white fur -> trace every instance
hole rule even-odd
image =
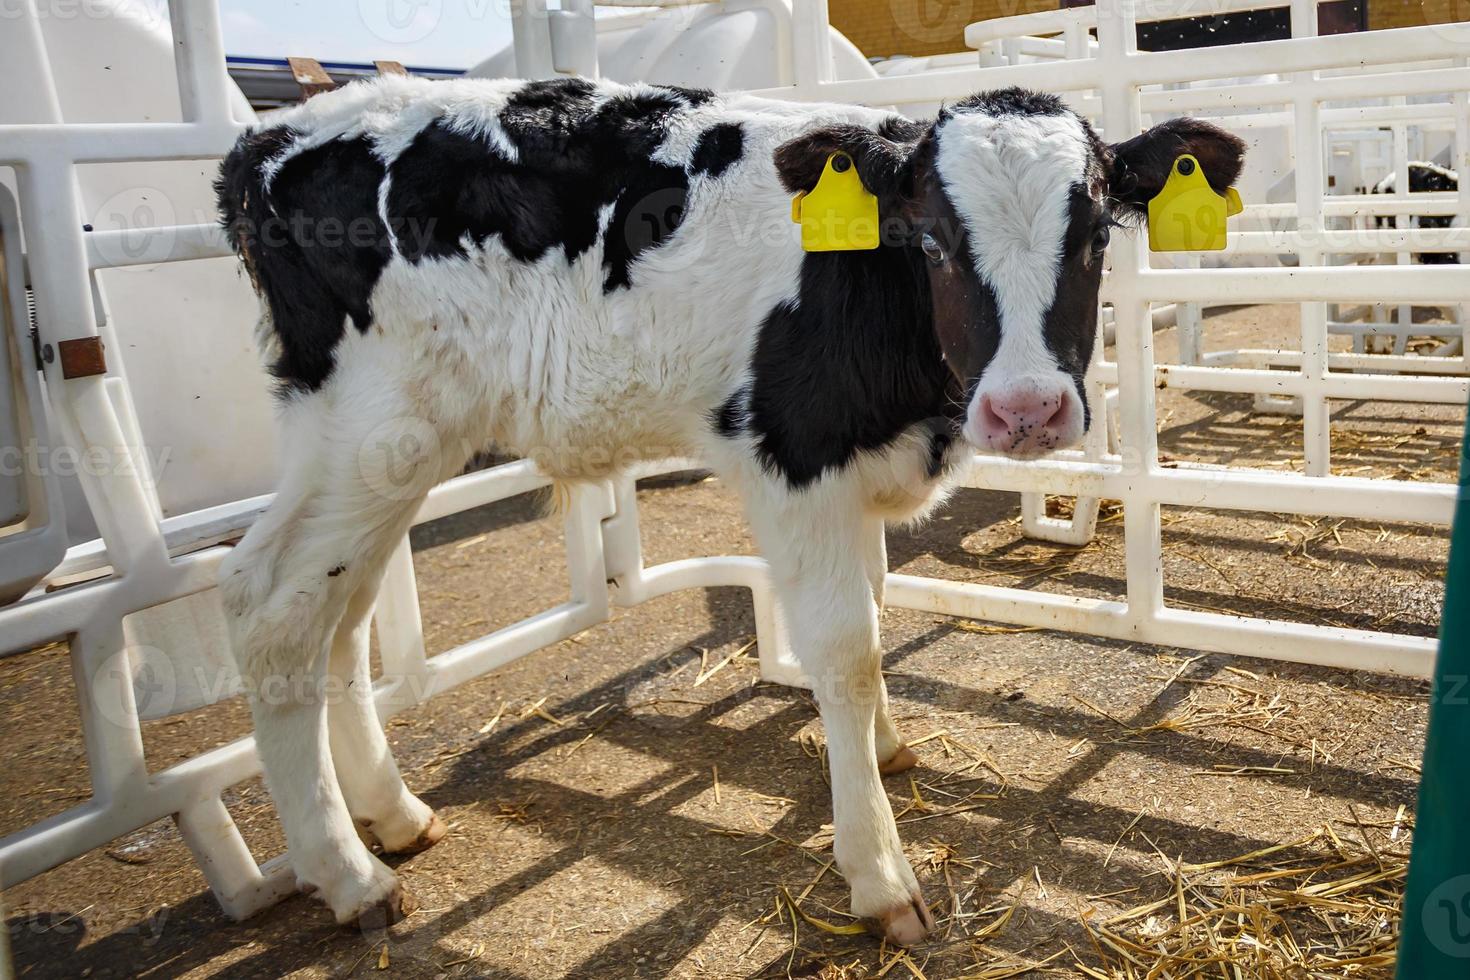
[[[698,130],[713,115],[745,124],[743,157],[720,176],[692,179],[682,225],[670,240],[640,256],[631,269],[632,287],[603,295],[602,243],[570,263],[558,248],[531,264],[513,261],[495,236],[460,259],[388,262],[371,297],[376,322],[364,333],[350,327],[336,349],[336,369],[318,391],[290,396],[283,406],[284,478],[276,503],[223,564],[221,585],[243,677],[255,684],[284,677],[317,691],[330,675],[366,683],[364,615],[390,551],[405,531],[424,493],[489,442],[531,458],[558,479],[599,478],[629,462],[691,453],[707,460],[741,493],[777,585],[793,646],[813,681],[828,733],[838,862],[851,885],[854,912],[888,919],[892,937],[914,937],[916,888],[876,768],[901,746],[882,691],[877,616],[885,568],[881,524],[924,514],[944,493],[926,471],[930,440],[918,428],[796,492],[761,464],[749,437],[725,438],[711,432],[709,413],[749,380],[751,355],[761,323],[774,305],[795,300],[803,254],[772,159],[776,146],[805,130],[842,121],[874,126],[889,114],[852,106],[800,105],[736,96],[700,109],[670,133],[658,156],[671,164],[689,160]],[[394,876],[357,841],[352,820],[375,823],[385,844],[414,838],[433,816],[403,785],[368,707],[330,707],[309,696],[254,700],[259,746],[299,878],[318,887],[339,919],[349,919],[393,893]],[[999,287],[1006,308],[1003,369],[1034,371],[1047,354],[1036,342],[1050,290],[1076,135],[1045,121],[1022,146],[1011,126],[946,127],[945,141],[968,140],[950,167],[948,141],[940,156],[943,176],[968,219],[1000,228],[1002,238],[977,238],[977,258]],[[508,157],[514,156],[495,116],[519,82],[384,80],[316,98],[273,119],[302,133],[279,161],[343,135],[366,135],[386,163],[397,157],[430,120],[443,115]],[[598,97],[630,90],[607,84]]]
[[[976,423],[982,397],[999,394],[1004,386],[1023,382],[1072,390],[1073,380],[1062,372],[1043,335],[1044,319],[1056,295],[1071,186],[1085,181],[1091,155],[1083,126],[1073,114],[1031,115],[967,112],[954,114],[940,126],[937,168],[948,196],[968,228],[970,247],[977,271],[995,293],[1000,317],[1000,345],[972,395],[965,436],[979,447],[986,443]],[[1080,433],[1082,412],[1079,398],[1073,397],[1070,404],[1076,411],[1076,427]]]

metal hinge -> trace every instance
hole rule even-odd
[[[107,370],[102,341],[97,337],[87,337],[61,341],[56,345],[61,367],[63,378],[68,379],[91,377],[105,374]]]

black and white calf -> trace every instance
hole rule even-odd
[[[1454,191],[1458,189],[1458,176],[1456,172],[1430,162],[1410,161],[1407,165],[1410,193]],[[1453,215],[1420,215],[1414,221],[1419,228],[1448,228],[1452,226]],[[1423,264],[1458,264],[1458,255],[1453,252],[1436,253],[1416,253],[1415,257]],[[1394,194],[1397,182],[1397,173],[1391,172],[1374,186],[1371,192],[1375,194]],[[1394,227],[1398,223],[1395,217],[1379,217],[1374,221],[1377,227]]]
[[[1182,118],[1110,147],[1055,97],[1012,89],[973,96],[924,123],[857,106],[796,104],[645,85],[387,78],[318,97],[243,136],[224,164],[218,190],[225,223],[263,300],[262,339],[278,382],[285,465],[278,499],[229,557],[220,579],[236,655],[252,699],[259,750],[300,883],[317,891],[340,921],[399,913],[403,896],[393,873],[360,841],[354,821],[392,853],[430,845],[445,829],[403,785],[368,700],[367,621],[386,560],[430,486],[459,470],[468,451],[488,443],[535,458],[559,481],[601,477],[620,461],[679,453],[701,457],[741,494],[772,575],[794,649],[815,685],[829,744],[837,864],[852,888],[852,908],[902,944],[922,939],[932,921],[903,851],[879,775],[915,764],[890,719],[880,669],[878,612],[885,570],[883,521],[916,519],[942,498],[947,468],[977,448],[1026,458],[1078,442],[1090,420],[1082,380],[1092,351],[1103,253],[1116,220],[1138,216],[1180,152],[1192,152],[1221,192],[1239,175],[1243,143],[1208,124]],[[880,203],[885,242],[873,251],[804,253],[790,215],[792,193],[812,188],[830,154],[844,154]]]

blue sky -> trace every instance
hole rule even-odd
[[[221,0],[225,47],[230,55],[273,57],[304,56],[326,61],[387,59],[413,65],[467,68],[510,43],[509,0]]]

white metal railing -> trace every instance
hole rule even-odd
[[[1236,252],[1282,247],[1300,259],[1296,269],[1154,269],[1138,240],[1117,238],[1104,291],[1117,325],[1116,360],[1097,359],[1090,384],[1117,405],[1117,446],[1110,450],[1101,423],[1085,450],[1030,464],[982,458],[968,471],[967,484],[1027,494],[1028,527],[1057,538],[1090,536],[1102,497],[1124,501],[1127,592],[1124,600],[1097,600],[890,574],[887,601],[901,607],[1192,648],[1422,676],[1429,672],[1434,647],[1428,639],[1183,610],[1165,603],[1161,570],[1160,507],[1202,507],[1448,524],[1454,500],[1453,487],[1332,476],[1327,400],[1342,397],[1464,402],[1465,378],[1403,376],[1401,361],[1349,360],[1327,353],[1326,303],[1462,303],[1470,298],[1470,268],[1328,265],[1325,255],[1416,242],[1418,232],[1357,230],[1345,242],[1329,238],[1324,219],[1336,213],[1376,213],[1379,201],[1326,199],[1322,185],[1324,101],[1354,97],[1371,83],[1352,74],[1318,78],[1317,71],[1356,66],[1397,93],[1464,88],[1468,77],[1459,42],[1429,27],[1312,39],[1313,0],[1292,2],[1295,39],[1179,53],[1138,53],[1129,0],[1103,0],[1095,11],[1097,43],[1074,44],[1067,60],[840,81],[831,78],[826,2],[809,0],[790,13],[790,86],[766,91],[771,97],[900,104],[954,97],[979,89],[1020,83],[1095,99],[1097,119],[1110,140],[1138,133],[1146,112],[1175,112],[1195,96],[1229,108],[1223,89],[1144,92],[1144,86],[1253,73],[1298,72],[1268,95],[1287,105],[1298,137],[1296,201],[1278,210],[1295,228],[1235,242]],[[88,802],[0,841],[0,885],[13,884],[153,820],[172,814],[226,911],[242,916],[284,895],[291,885],[279,860],[258,868],[220,800],[222,791],[259,771],[248,737],[152,775],[145,765],[140,720],[212,703],[235,689],[181,684],[168,704],[155,706],[135,696],[142,664],[170,664],[177,673],[197,668],[215,636],[161,650],[129,643],[138,615],[167,617],[170,602],[209,603],[222,540],[254,520],[264,498],[161,522],[135,476],[114,472],[82,477],[102,535],[100,546],[72,551],[69,568],[112,568],[109,577],[0,608],[0,655],[67,637],[75,668],[93,790]],[[565,518],[570,601],[434,657],[426,656],[407,541],[392,559],[375,616],[385,670],[377,689],[381,713],[390,713],[607,619],[609,604],[632,605],[680,588],[737,585],[753,593],[763,675],[797,683],[760,560],[742,557],[700,558],[643,566],[631,475],[578,488]],[[0,125],[0,164],[15,165],[43,345],[97,335],[88,272],[128,262],[102,238],[84,239],[74,176],[84,162],[217,158],[234,139],[216,5],[212,0],[177,0],[171,5],[183,123]],[[1292,397],[1302,401],[1307,476],[1193,464],[1159,465],[1154,394],[1160,385]],[[1301,351],[1240,352],[1235,361],[1156,365],[1149,305],[1166,302],[1290,302],[1302,304]],[[59,363],[45,362],[49,406],[68,445],[125,447],[124,423],[102,377],[63,378]],[[545,482],[528,463],[516,463],[452,480],[433,492],[416,519],[423,522],[533,489]],[[182,261],[227,253],[217,228],[188,225],[162,229],[138,262]],[[1048,522],[1036,505],[1043,493],[1080,497],[1074,522]],[[1456,160],[1470,152],[1462,97],[1456,94]],[[1389,69],[1418,59],[1446,63],[1423,72]],[[1470,199],[1463,185],[1454,200],[1463,221]],[[1428,240],[1458,242],[1456,228]],[[1392,201],[1392,214],[1416,202]]]

